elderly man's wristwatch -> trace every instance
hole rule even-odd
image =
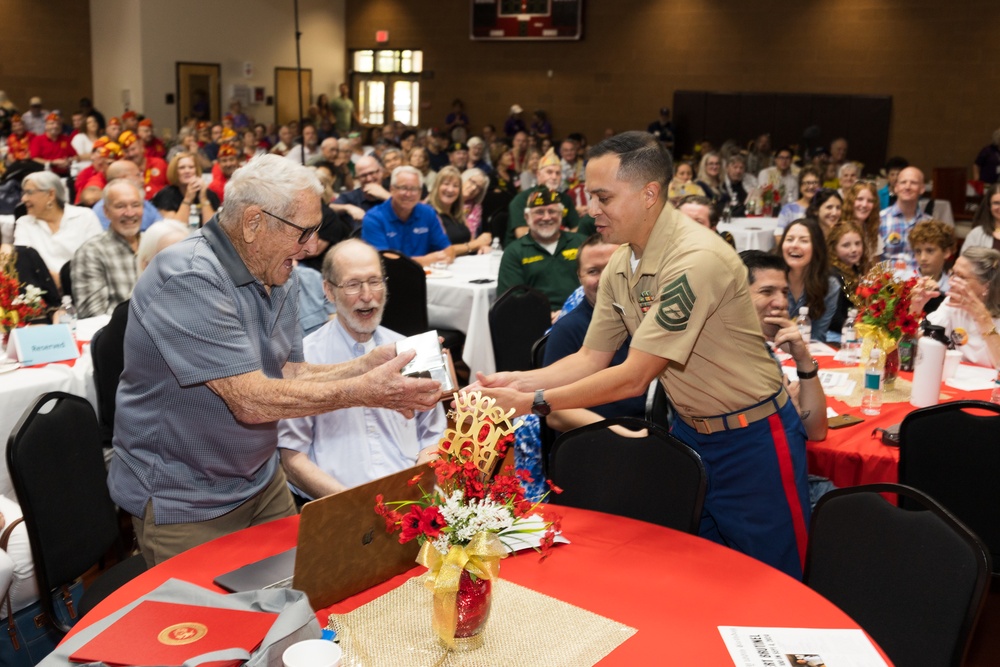
[[[532,405],[532,412],[540,417],[544,417],[549,415],[551,411],[551,407],[548,402],[544,398],[544,389],[537,389],[534,394],[534,401]]]

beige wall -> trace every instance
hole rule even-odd
[[[223,112],[227,108],[233,84],[264,87],[267,95],[274,95],[274,67],[294,67],[296,63],[292,3],[285,0],[243,0],[239,3],[196,0],[103,0],[90,0],[93,25],[124,24],[126,40],[101,40],[101,30],[96,31],[93,47],[95,105],[108,115],[122,112],[122,88],[131,90],[132,107],[152,118],[158,128],[176,128],[176,106],[165,103],[166,93],[176,93],[176,62],[218,63],[221,67]],[[299,0],[302,67],[313,69],[314,95],[334,93],[344,74],[344,0]],[[273,122],[273,107],[255,103],[245,111],[263,123]],[[253,64],[253,76],[245,78],[243,68],[245,61]]]
[[[4,90],[16,107],[22,111],[27,110],[30,96],[42,96],[45,109],[61,109],[67,122],[71,113],[77,109],[80,97],[91,96],[90,24],[87,3],[76,0],[4,0],[0,5],[0,90]]]
[[[453,97],[463,97],[473,124],[501,124],[511,103],[548,110],[557,136],[577,130],[598,139],[607,126],[619,130],[645,128],[661,105],[671,105],[674,90],[835,93],[893,95],[893,111],[888,152],[904,154],[920,167],[968,165],[1000,124],[1000,44],[995,35],[1000,23],[995,0],[964,0],[947,4],[938,0],[772,0],[766,3],[731,0],[668,1],[664,0],[592,0],[585,2],[584,39],[579,42],[475,42],[468,40],[470,0],[437,0],[433,3],[408,0],[347,0],[347,48],[373,48],[375,29],[390,30],[390,48],[423,48],[425,69],[435,74],[421,86],[426,124],[442,124]]]

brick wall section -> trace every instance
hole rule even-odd
[[[78,109],[79,98],[92,96],[91,34],[88,2],[79,0],[8,0],[2,3],[3,31],[0,41],[0,87],[20,110],[27,110],[30,97],[37,95],[43,98],[44,109],[61,109],[67,122],[70,114]]]
[[[592,141],[601,137],[606,126],[617,130],[643,128],[655,118],[658,106],[671,103],[674,89],[763,92],[815,92],[892,95],[894,106],[888,153],[904,155],[929,172],[931,167],[969,165],[1000,123],[1000,45],[994,37],[1000,22],[994,0],[964,0],[956,4],[933,0],[839,0],[835,2],[803,2],[799,0],[668,2],[664,0],[589,0],[585,3],[584,38],[579,42],[475,42],[468,39],[470,0],[347,0],[347,48],[373,48],[376,29],[390,30],[389,48],[421,48],[425,51],[424,67],[435,75],[421,86],[423,123],[442,123],[454,96],[462,97],[473,124],[501,124],[511,103],[548,110],[556,135],[583,130]]]

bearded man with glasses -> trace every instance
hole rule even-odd
[[[446,426],[445,414],[440,404],[407,420],[395,410],[359,407],[334,411],[315,416],[283,420],[279,424],[279,451],[284,469],[295,494],[304,502],[344,490],[428,460],[435,455],[438,441]],[[319,364],[342,363],[352,361],[380,345],[393,344],[405,337],[380,325],[388,295],[386,279],[379,255],[371,246],[357,239],[347,239],[330,249],[323,261],[324,293],[336,305],[337,317],[304,339],[303,352],[307,362]]]
[[[113,500],[132,515],[139,546],[150,567],[207,540],[296,512],[277,453],[277,421],[356,406],[381,407],[410,413],[435,406],[441,391],[437,381],[404,378],[399,372],[414,356],[412,352],[396,355],[393,344],[378,347],[359,358],[332,366],[304,362],[297,304],[299,285],[292,273],[295,261],[315,252],[321,217],[321,185],[312,170],[275,155],[264,155],[236,171],[225,187],[225,208],[198,232],[158,254],[139,280],[131,298],[124,347],[125,367],[120,380],[108,483]]]

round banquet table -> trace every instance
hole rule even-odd
[[[848,414],[865,419],[861,423],[838,429],[830,429],[825,441],[808,441],[807,446],[807,463],[809,472],[829,479],[838,487],[847,487],[875,483],[894,483],[898,481],[899,448],[884,444],[879,437],[871,436],[875,428],[887,429],[902,422],[906,415],[917,409],[907,401],[890,403],[885,401],[878,416],[863,415],[860,406],[852,406],[836,397],[827,396],[827,405],[839,414]],[[941,384],[941,402],[970,399],[988,401],[990,397],[990,390],[966,392]],[[829,357],[817,357],[820,369],[845,372],[850,369]],[[912,381],[912,373],[900,372],[899,377],[907,381]]]
[[[491,263],[490,254],[458,257],[441,277],[429,276],[427,280],[427,299],[428,319],[431,327],[459,330],[466,335],[463,359],[470,369],[473,379],[477,371],[487,374],[495,373],[495,362],[488,318],[489,310],[496,298],[497,270]],[[469,282],[473,280],[489,280],[489,282]]]
[[[572,508],[551,506],[561,515],[564,534],[573,544],[556,546],[546,561],[540,562],[537,554],[530,550],[503,560],[500,572],[503,578],[638,629],[636,633],[603,659],[601,665],[661,664],[667,652],[672,664],[733,664],[718,629],[719,625],[818,628],[859,628],[846,614],[803,584],[762,563],[720,545],[684,533],[627,518]],[[221,592],[212,582],[215,576],[294,546],[299,518],[291,517],[231,534],[187,551],[151,569],[113,593],[78,623],[70,635],[140,597],[170,578],[177,578]],[[346,613],[378,597],[425,570],[416,568],[316,613],[323,627],[330,612]]]

